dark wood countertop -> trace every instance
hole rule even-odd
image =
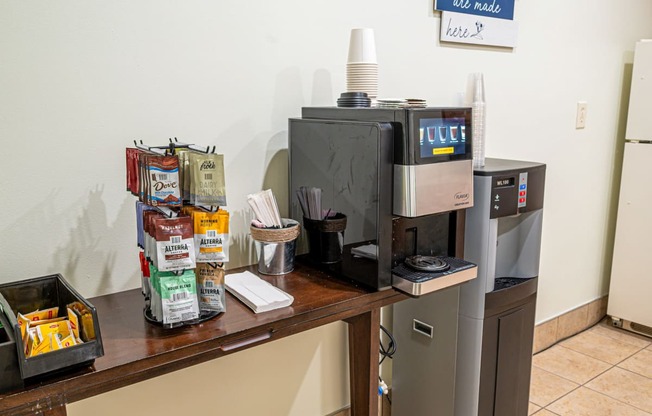
[[[226,312],[201,324],[173,329],[166,329],[146,322],[143,316],[144,298],[138,289],[88,299],[97,308],[105,355],[95,360],[94,366],[69,372],[30,384],[18,391],[0,394],[0,414],[32,414],[62,407],[66,404],[145,380],[247,348],[340,320],[348,319],[407,298],[393,289],[372,292],[298,263],[294,272],[280,276],[260,276],[269,282],[294,296],[294,303],[289,307],[254,315],[249,308],[227,293]],[[258,275],[254,266],[227,271],[231,273],[248,270]]]

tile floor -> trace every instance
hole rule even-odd
[[[652,416],[652,339],[611,327],[606,319],[602,322],[535,355],[533,360],[529,415],[540,416]]]

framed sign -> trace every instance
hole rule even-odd
[[[440,38],[441,41],[504,47],[515,47],[517,38],[518,24],[512,20],[500,19],[453,12],[442,12]]]
[[[513,21],[515,0],[434,0],[434,11],[441,11],[440,41],[449,42],[515,48],[518,29],[517,23]]]
[[[513,20],[515,0],[435,0],[434,9],[441,11],[448,11],[502,19]]]

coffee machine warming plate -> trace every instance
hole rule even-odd
[[[406,264],[402,263],[392,269],[392,281],[394,287],[412,296],[419,296],[460,284],[473,279],[477,277],[477,265],[454,257],[435,257],[435,258],[448,264],[450,267],[444,270],[431,272],[425,271],[418,271]]]

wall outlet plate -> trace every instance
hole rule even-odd
[[[586,124],[587,109],[588,105],[587,102],[581,101],[577,103],[576,122],[576,129],[581,129],[585,128]]]

